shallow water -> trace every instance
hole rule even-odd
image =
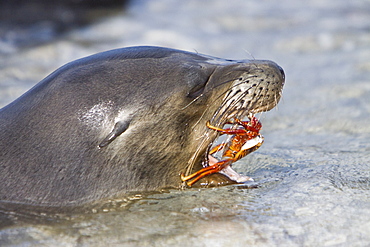
[[[276,109],[262,115],[264,143],[260,149],[234,165],[235,170],[254,178],[259,187],[250,190],[240,185],[208,189],[172,190],[150,195],[141,199],[110,203],[105,210],[83,214],[74,214],[53,219],[47,216],[11,215],[4,220],[0,232],[0,246],[7,246],[204,246],[370,246],[370,79],[370,2],[341,0],[300,2],[289,0],[276,2],[231,0],[227,1],[133,1],[122,14],[112,16],[88,26],[70,31],[61,38],[48,43],[25,49],[16,47],[8,53],[0,53],[0,106],[7,104],[62,64],[80,57],[104,50],[133,45],[156,45],[178,48],[231,59],[272,59],[284,68],[287,78],[282,100]]]

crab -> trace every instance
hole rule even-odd
[[[225,169],[229,168],[231,164],[239,160],[260,147],[264,141],[264,137],[259,133],[262,125],[255,116],[250,116],[250,121],[242,121],[235,117],[233,121],[229,121],[225,124],[233,124],[234,127],[225,129],[216,127],[207,122],[206,125],[209,129],[215,130],[221,134],[232,135],[231,140],[228,142],[222,143],[212,148],[209,152],[207,166],[196,172],[187,176],[181,175],[181,180],[187,184],[190,187],[200,179],[208,175],[220,172]],[[219,161],[211,155],[213,154],[223,151],[221,162]],[[236,124],[238,127],[234,128]]]

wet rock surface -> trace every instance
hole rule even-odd
[[[287,77],[282,99],[277,108],[261,115],[265,142],[259,150],[233,165],[237,171],[254,178],[260,187],[251,190],[239,185],[207,189],[172,190],[137,198],[114,201],[89,213],[57,216],[5,214],[1,215],[0,246],[120,246],[247,246],[365,246],[370,244],[370,141],[370,3],[366,1],[312,1],[303,3],[287,0],[272,3],[268,1],[162,1],[132,1],[121,14],[107,17],[82,28],[77,28],[67,32],[61,38],[29,48],[25,48],[4,41],[0,42],[0,106],[6,105],[58,67],[69,61],[104,50],[133,45],[156,45],[188,50],[230,59],[267,59],[275,61],[284,68]]]

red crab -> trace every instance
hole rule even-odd
[[[240,126],[238,129],[230,128],[224,129],[213,126],[207,121],[207,127],[211,129],[219,132],[222,134],[233,135],[230,141],[225,143],[222,143],[212,148],[209,153],[209,156],[215,160],[211,155],[224,149],[222,160],[210,165],[192,174],[187,176],[181,175],[182,181],[186,182],[188,186],[192,186],[195,182],[204,177],[210,174],[219,172],[233,163],[244,157],[250,153],[258,149],[262,144],[264,140],[263,136],[259,132],[262,126],[256,117],[251,116],[249,121],[242,121],[234,117],[234,121],[230,121],[226,124],[236,124]]]

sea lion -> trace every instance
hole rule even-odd
[[[173,49],[155,47],[129,47],[100,53],[71,62],[56,70],[16,100],[0,110],[0,202],[44,206],[67,206],[80,205],[106,198],[122,195],[130,191],[146,191],[171,186],[178,187],[181,183],[179,173],[199,169],[206,150],[217,134],[206,127],[208,119],[216,126],[221,126],[233,116],[244,117],[248,114],[270,110],[279,102],[284,81],[284,71],[272,61],[227,60]]]

